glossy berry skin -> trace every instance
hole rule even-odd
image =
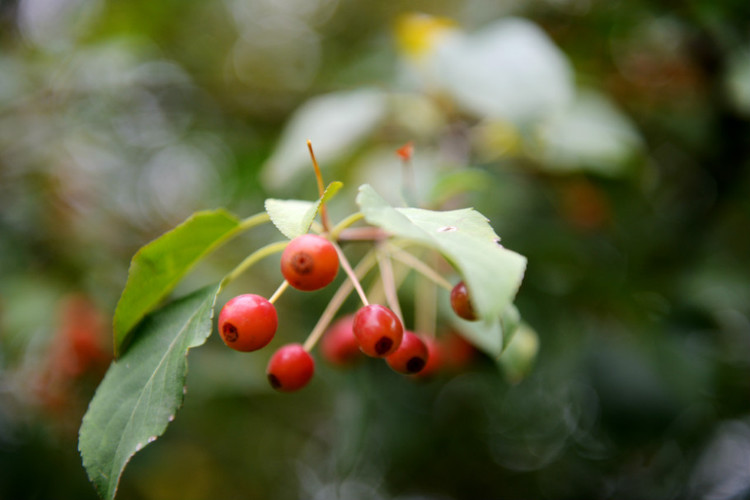
[[[468,289],[463,281],[462,281],[455,285],[450,294],[450,299],[451,307],[458,316],[466,320],[473,321],[477,319],[477,318],[470,300]]]
[[[427,348],[428,354],[427,361],[422,370],[414,376],[421,379],[426,379],[433,376],[443,369],[444,365],[444,352],[443,343],[439,342],[435,337],[429,336],[421,336],[422,340]]]
[[[220,313],[218,326],[220,335],[225,344],[233,349],[244,352],[255,351],[267,345],[275,335],[278,323],[277,313],[274,306],[266,298],[253,294],[245,294],[234,297],[225,304]]]
[[[321,340],[321,356],[328,362],[336,366],[343,367],[351,365],[359,359],[363,357],[356,337],[354,336],[353,329],[354,315],[348,315],[333,323],[326,332]]]
[[[400,320],[390,309],[378,304],[370,304],[359,309],[355,315],[353,325],[353,332],[359,343],[361,351],[372,357],[385,357],[396,351],[400,346],[403,336],[403,326]]]
[[[428,349],[424,342],[416,335],[411,331],[404,332],[402,341],[399,347],[396,351],[385,358],[389,366],[395,371],[404,374],[415,374],[423,370],[426,365],[428,358]]]
[[[312,291],[320,289],[331,283],[337,274],[339,265],[338,255],[335,248],[331,242],[323,237],[311,234],[306,234],[295,238],[288,244],[281,256],[281,273],[293,288],[304,291]]]
[[[271,386],[278,391],[287,392],[292,392],[300,389],[307,385],[314,373],[314,361],[310,354],[305,350],[301,344],[294,343],[283,346],[275,352],[269,361],[266,371],[267,377]]]

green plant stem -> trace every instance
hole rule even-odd
[[[303,344],[305,351],[310,352],[314,347],[335,316],[338,311],[354,288],[354,281],[350,280],[345,280],[336,292],[324,310],[315,326]],[[376,261],[372,252],[370,252],[361,260],[353,271],[357,278],[357,283],[365,276],[374,265]]]
[[[403,317],[399,302],[394,276],[392,264],[389,256],[385,255],[385,251],[381,245],[378,245],[376,252],[378,264],[380,271],[383,288],[387,302],[392,310],[403,324]]]
[[[241,221],[236,231],[239,233],[247,230],[253,227],[270,221],[270,216],[265,212],[260,212]]]
[[[368,301],[366,296],[359,281],[343,251],[337,243],[333,242],[333,245],[336,250],[338,254],[341,265],[344,269],[349,278],[357,292],[362,302],[365,306],[369,305],[369,301]]]
[[[364,218],[364,214],[361,212],[357,212],[350,215],[341,221],[337,224],[331,229],[330,234],[331,239],[335,241],[338,240],[339,235],[343,229],[347,228],[353,224]]]
[[[219,293],[229,284],[253,265],[264,258],[273,254],[283,251],[290,241],[287,240],[272,243],[260,248],[248,256],[222,279],[219,289]]]
[[[422,274],[426,277],[430,279],[438,285],[450,291],[454,287],[449,282],[435,271],[413,255],[403,250],[396,247],[392,247],[391,252],[391,257],[411,267],[416,271]]]

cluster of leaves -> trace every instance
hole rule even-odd
[[[209,253],[238,234],[269,220],[290,240],[308,232],[322,205],[338,191],[341,183],[331,183],[317,202],[266,199],[266,212],[241,220],[224,210],[198,212],[177,227],[140,249],[132,259],[129,277],[114,315],[114,348],[117,356],[96,392],[82,423],[79,438],[79,449],[89,477],[103,498],[114,498],[119,480],[127,463],[134,454],[159,437],[174,418],[184,398],[188,350],[203,344],[212,332],[212,321],[217,297],[227,283],[260,259],[283,249],[287,242],[269,244],[252,253],[222,280],[167,303],[160,305],[185,275]],[[412,244],[439,253],[453,266],[472,291],[472,302],[480,321],[469,322],[454,318],[458,330],[475,346],[502,363],[513,373],[523,373],[534,353],[527,348],[531,329],[522,325],[513,301],[527,265],[524,257],[503,247],[487,219],[473,209],[434,211],[416,208],[395,208],[382,199],[370,185],[361,185],[356,201],[361,212],[345,219],[331,234],[338,234],[340,228],[361,218],[387,235],[389,242],[404,248]],[[520,349],[509,357],[503,354],[516,332],[523,332]]]

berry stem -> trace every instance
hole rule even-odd
[[[415,286],[415,330],[421,333],[433,336],[435,335],[437,316],[437,289],[434,282],[420,275]],[[428,257],[431,264],[435,266],[435,254]]]
[[[271,304],[274,304],[283,293],[285,292],[289,285],[288,281],[284,280],[281,284],[268,300]]]
[[[314,153],[311,141],[307,139],[307,145],[314,168],[319,192],[319,196],[322,200],[325,192],[325,188],[320,168]],[[321,201],[320,209],[321,221],[325,232],[329,232],[329,223],[325,203]]]
[[[272,243],[260,248],[248,256],[221,280],[219,291],[223,290],[225,287],[253,265],[264,258],[273,254],[281,252],[289,244],[289,240]]]
[[[260,224],[265,223],[270,221],[270,217],[267,212],[262,212],[249,217],[242,220],[239,225],[237,231],[242,232]]]
[[[361,212],[355,212],[344,219],[337,224],[331,229],[330,234],[332,240],[338,240],[340,232],[353,224],[364,218],[364,214]]]
[[[390,257],[386,255],[381,245],[378,245],[376,252],[378,264],[380,271],[383,287],[387,302],[389,306],[403,324],[403,317],[398,298],[394,277],[393,269]]]
[[[348,228],[341,231],[338,235],[337,241],[378,241],[386,239],[388,237],[388,233],[379,228],[367,226],[369,227],[364,227]]]
[[[346,280],[341,285],[332,298],[321,315],[317,323],[305,341],[303,346],[304,350],[310,352],[314,347],[331,322],[338,311],[351,292],[354,286],[352,280]],[[358,277],[357,281],[366,275],[376,262],[374,256],[371,251],[359,262],[354,271],[355,275]]]
[[[391,247],[391,257],[411,267],[440,286],[450,291],[454,287],[448,281],[427,265],[411,254],[400,249]]]
[[[353,270],[348,260],[339,245],[334,242],[333,241],[333,245],[336,250],[338,254],[341,265],[344,269],[350,280],[354,286],[362,302],[366,306],[370,304],[363,290],[359,280]]]

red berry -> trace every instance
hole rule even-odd
[[[360,348],[366,355],[374,357],[384,357],[396,351],[401,343],[403,335],[403,327],[400,320],[390,309],[378,304],[372,304],[360,308],[354,316],[353,332],[359,343]]]
[[[275,352],[269,361],[266,371],[267,376],[270,384],[274,389],[285,392],[292,392],[302,388],[309,382],[313,375],[314,371],[314,362],[310,354],[305,350],[301,344],[294,343],[283,346]]]
[[[324,287],[332,282],[337,274],[339,263],[338,256],[335,248],[331,242],[323,237],[311,234],[306,234],[295,238],[288,244],[281,256],[281,273],[293,288],[305,291],[313,291]]]
[[[409,331],[404,332],[402,341],[398,349],[393,353],[386,357],[386,361],[393,370],[405,374],[415,374],[421,371],[426,365],[428,357],[428,349],[424,342],[416,335]]]
[[[225,304],[220,313],[218,326],[221,337],[227,346],[239,351],[248,352],[257,350],[267,345],[275,335],[278,323],[277,314],[274,306],[266,298],[253,294],[244,294],[233,298]]]
[[[476,348],[462,336],[455,332],[451,331],[441,338],[441,346],[445,364],[447,368],[457,371],[462,369],[472,362],[477,354]]]
[[[362,356],[357,339],[354,335],[352,327],[353,327],[354,315],[347,315],[334,323],[325,333],[321,341],[321,354],[329,363],[339,366],[346,366],[351,364]]]
[[[422,340],[427,347],[428,355],[426,363],[423,369],[415,375],[420,378],[427,378],[434,375],[443,368],[444,362],[443,344],[439,342],[433,336],[422,336]]]
[[[460,281],[452,290],[450,296],[450,300],[452,308],[457,315],[462,318],[471,321],[477,320],[477,318],[470,300],[468,289],[463,281]]]

